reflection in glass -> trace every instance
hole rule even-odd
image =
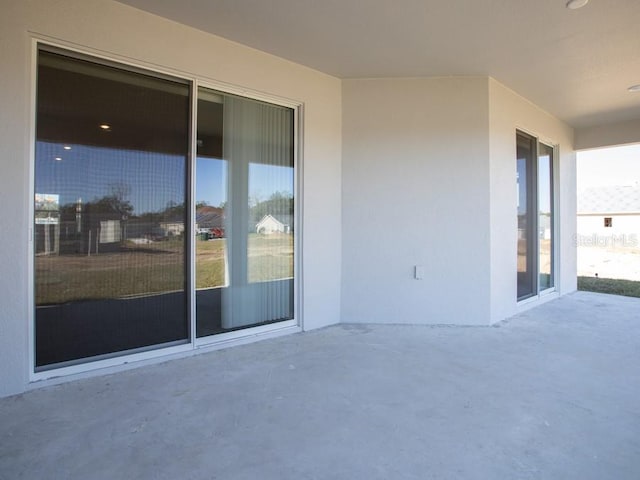
[[[294,266],[293,261],[294,246],[293,241],[294,223],[293,209],[294,205],[293,188],[293,166],[249,164],[249,189],[251,193],[249,199],[250,206],[251,226],[255,225],[255,230],[249,233],[248,252],[248,282],[264,282],[281,279],[292,278]]]
[[[517,216],[518,226],[517,249],[517,296],[520,300],[536,294],[535,253],[536,246],[535,239],[535,201],[534,190],[535,180],[534,176],[535,150],[535,139],[518,131],[517,138]]]
[[[539,283],[541,291],[550,288],[554,286],[553,271],[553,190],[553,148],[543,144],[539,144],[538,167],[538,207],[539,215],[538,220],[539,240]]]
[[[294,194],[293,115],[292,109],[201,88],[198,93],[198,116],[196,180],[196,222],[198,226],[196,241],[196,321],[198,337],[293,318]],[[203,212],[208,212],[216,218],[206,217]]]
[[[228,287],[229,279],[228,266],[229,262],[227,244],[231,232],[227,227],[225,218],[230,207],[227,196],[228,170],[227,162],[222,159],[223,97],[217,93],[201,88],[198,93],[197,128],[197,154],[195,174],[196,185],[195,189],[196,229],[195,253],[196,289],[196,336],[201,337],[222,331],[221,306],[222,287]]]
[[[35,220],[34,231],[36,326],[36,366],[40,367],[175,342],[184,342],[189,337],[185,294],[186,164],[189,112],[188,85],[40,50],[38,60],[37,129],[35,164]]]
[[[197,181],[196,192],[196,288],[200,289],[224,287],[228,284],[226,237],[227,233],[225,229],[225,208],[226,204],[225,193],[226,170],[224,160],[199,156],[196,165],[196,175]]]

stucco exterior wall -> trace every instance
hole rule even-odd
[[[421,79],[380,79],[344,80],[343,87],[343,226],[342,309],[344,322],[435,324],[489,324],[489,154],[488,77],[445,77]],[[415,265],[424,267],[424,279],[414,279]]]
[[[576,222],[576,171],[575,152],[573,148],[574,134],[573,129],[495,80],[490,78],[489,85],[490,132],[490,206],[491,258],[490,262],[491,302],[491,322],[500,321],[518,312],[516,273],[517,245],[516,134],[517,128],[537,137],[540,141],[557,147],[559,155],[556,159],[555,177],[556,235],[557,262],[555,270],[557,292],[565,294],[576,290],[576,255],[575,244]],[[540,299],[527,302],[527,308],[539,304]]]
[[[486,77],[447,77],[426,79],[379,79],[345,80],[343,90],[343,322],[489,324],[507,318],[523,308],[516,300],[517,244],[516,184],[516,130],[521,129],[558,148],[555,176],[557,222],[556,227],[556,293],[563,294],[576,290],[575,217],[575,158],[572,129],[493,79]],[[415,265],[424,266],[424,280],[413,279]],[[529,308],[544,300],[540,298],[526,302]]]

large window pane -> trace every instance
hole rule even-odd
[[[175,342],[188,340],[185,261],[186,203],[186,166],[189,124],[189,88],[187,84],[90,62],[40,50],[38,62],[37,127],[35,166],[35,316],[36,366],[40,367]]]
[[[553,202],[553,147],[541,143],[535,138],[522,132],[517,132],[517,205],[518,227],[517,264],[517,300],[522,300],[554,287],[554,234],[553,227],[554,221]]]
[[[198,93],[197,138],[197,153],[195,177],[196,181],[196,239],[195,243],[196,263],[196,333],[198,337],[206,336],[223,331],[221,314],[222,288],[227,287],[229,282],[228,266],[229,262],[227,245],[231,231],[227,227],[226,217],[230,210],[227,193],[228,175],[228,163],[223,158],[223,95],[206,89],[200,89]]]
[[[539,144],[538,169],[538,207],[539,215],[538,219],[539,243],[539,285],[541,291],[554,287],[553,268],[553,175],[553,148],[547,145]]]
[[[198,93],[198,156],[196,170],[196,219],[199,231],[196,242],[196,275],[198,287],[196,295],[197,333],[199,337],[293,318],[294,208],[293,109],[282,107],[201,88]],[[219,233],[213,233],[218,226],[204,224],[205,210],[219,216]]]
[[[535,256],[536,244],[535,225],[536,221],[535,212],[536,208],[535,201],[535,144],[535,140],[526,134],[517,133],[517,208],[518,229],[517,252],[517,299],[523,299],[536,294]]]
[[[289,278],[293,278],[294,262],[294,214],[294,183],[292,163],[281,165],[251,163],[249,167],[249,182],[250,228],[248,246],[248,282],[265,282]],[[288,155],[280,158],[283,162],[289,163],[293,160]]]

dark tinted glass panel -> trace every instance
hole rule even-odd
[[[189,88],[187,84],[68,57],[42,50],[39,54],[37,101],[37,128],[35,166],[35,316],[36,366],[40,367],[115,354],[188,339],[185,250],[186,212],[186,173],[189,124]]]
[[[294,190],[293,109],[229,95],[202,88],[198,94],[198,117],[196,179],[196,306],[197,336],[204,336],[293,318],[294,236]]]
[[[536,246],[535,225],[536,221],[535,216],[536,209],[534,188],[535,184],[535,139],[527,135],[517,133],[517,218],[518,226],[517,249],[517,293],[518,299],[524,299],[536,293],[535,256]]]

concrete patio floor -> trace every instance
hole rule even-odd
[[[55,386],[0,400],[0,478],[5,479],[546,479],[640,479],[640,299],[578,292],[527,312],[493,327],[342,325]]]

